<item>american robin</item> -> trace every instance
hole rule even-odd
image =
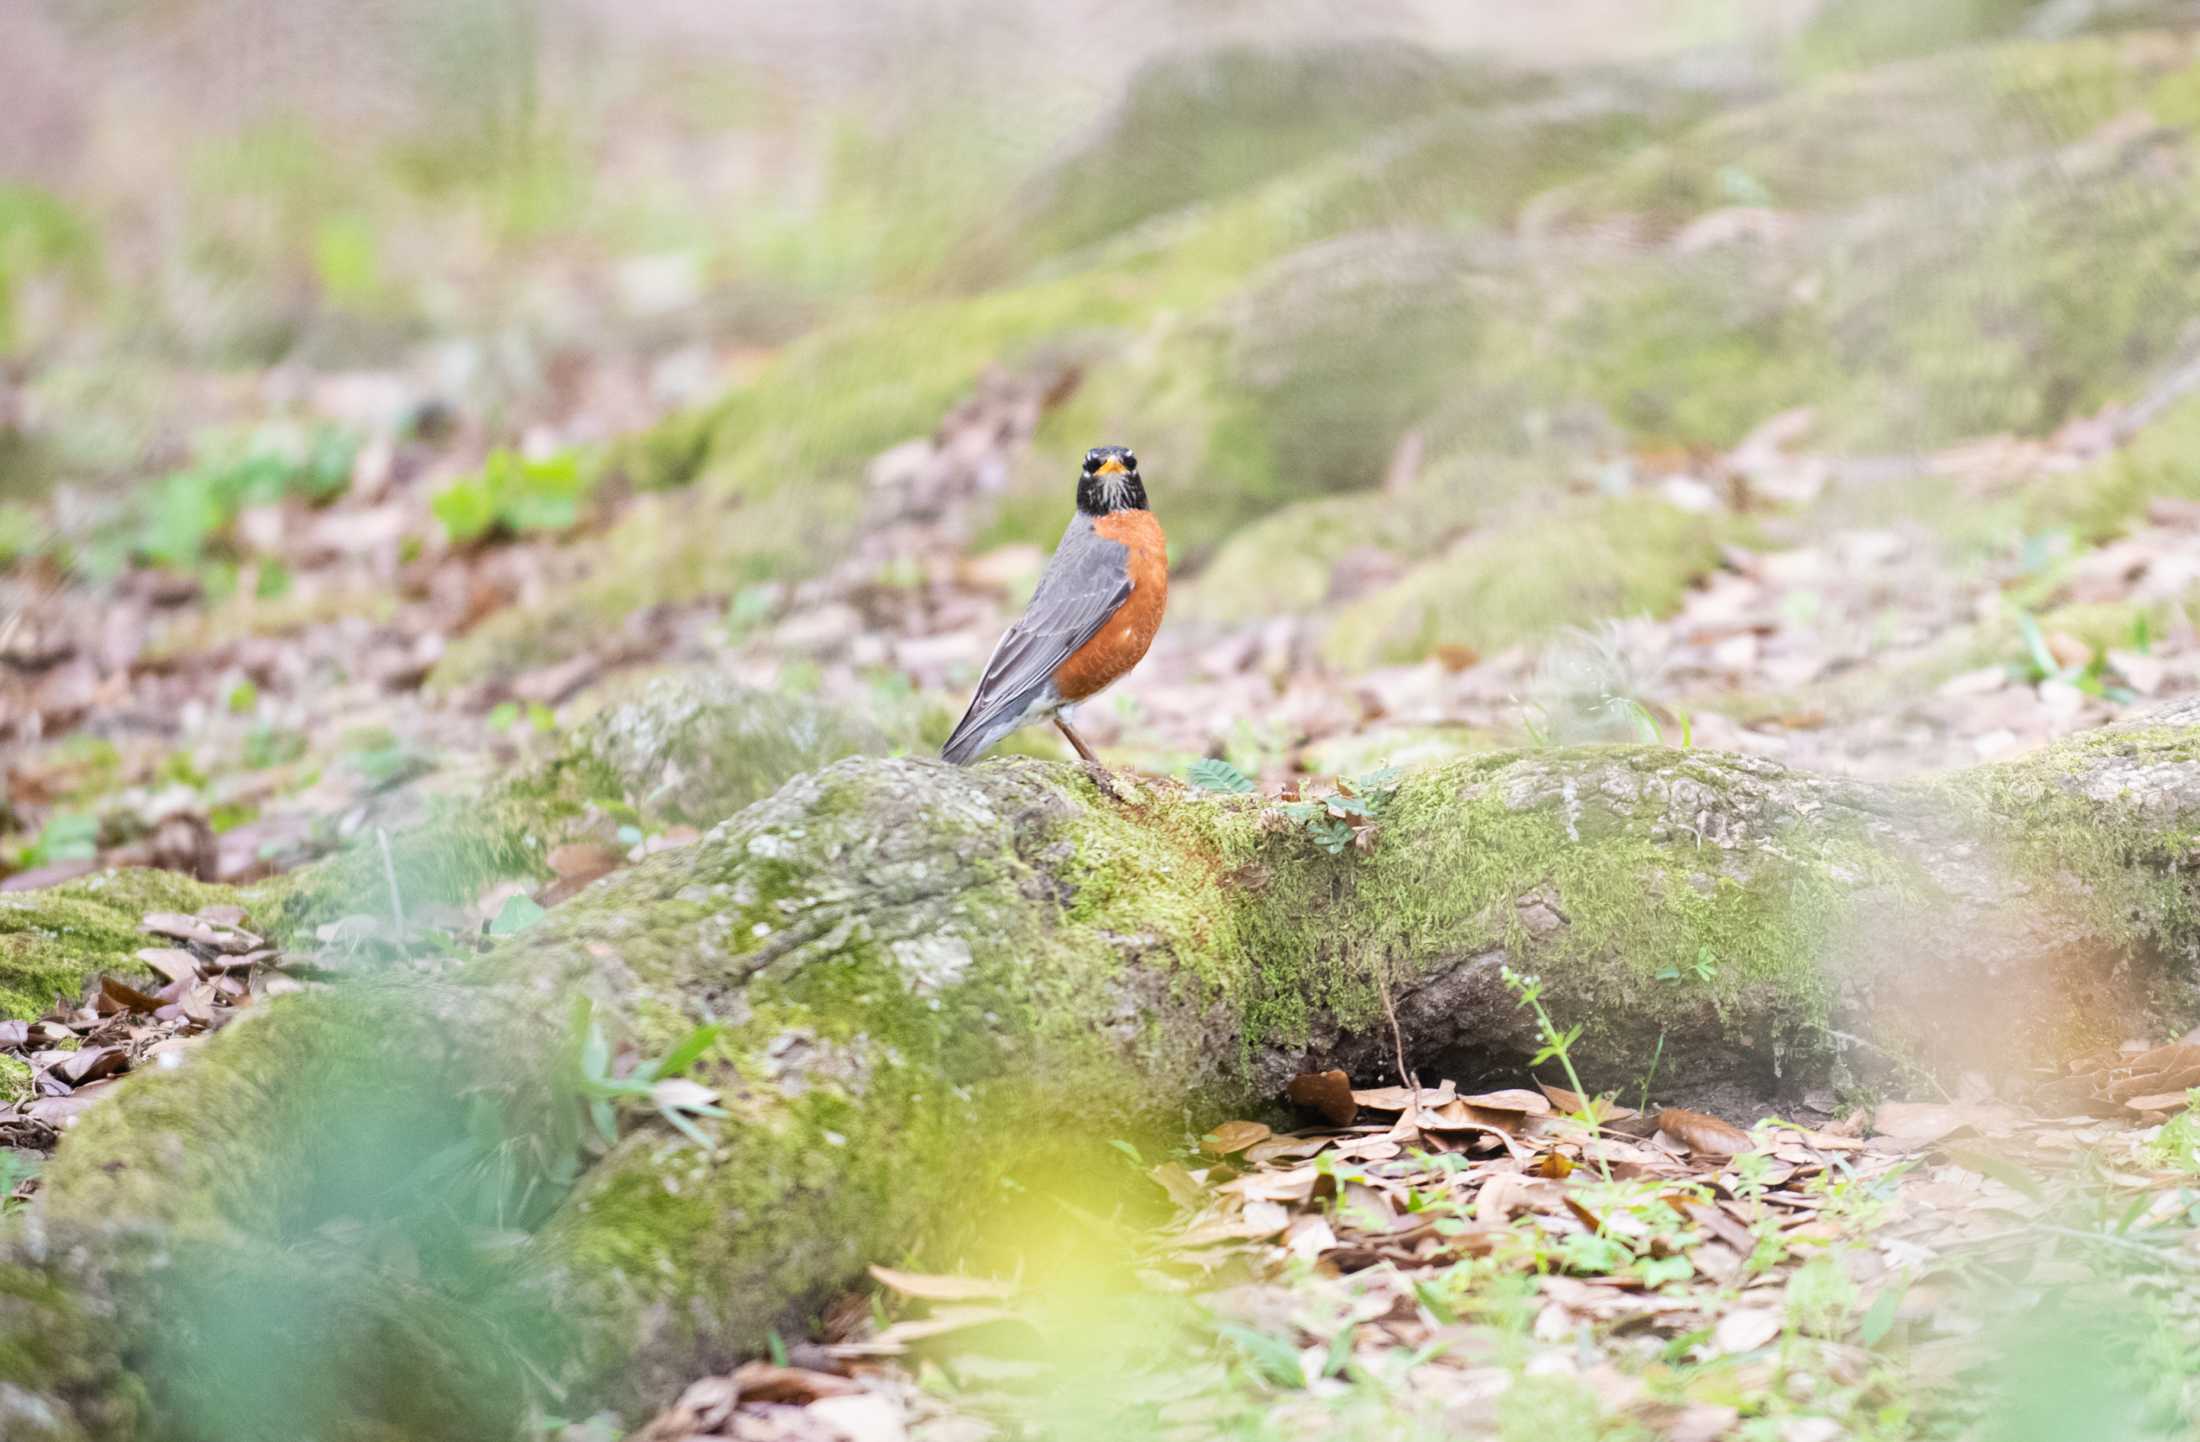
[[[1077,508],[1026,609],[995,646],[969,708],[944,745],[941,755],[953,764],[966,764],[1017,728],[1051,718],[1087,764],[1098,760],[1067,719],[1071,708],[1118,680],[1144,657],[1162,620],[1168,583],[1164,532],[1150,511],[1134,453],[1121,446],[1101,446],[1086,452],[1076,492]]]

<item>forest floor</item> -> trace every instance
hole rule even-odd
[[[2200,1049],[2137,1036],[2042,1091],[1966,1075],[1869,1108],[1817,1097],[1835,1124],[1701,1116],[1655,1090],[1594,1103],[1536,1082],[1472,1097],[1433,1077],[1423,1092],[1335,1074],[1304,1080],[1309,1128],[1286,1136],[1227,1118],[1172,1158],[1129,1157],[1173,1220],[1089,1217],[1091,1245],[1113,1258],[1111,1283],[890,1272],[779,1357],[697,1385],[640,1435],[887,1439],[1105,1430],[1135,1416],[1161,1436],[1444,1435],[1778,1439],[2079,1435],[2024,1430],[2041,1416],[2122,1419],[2094,1436],[2171,1434],[2200,1415],[2200,1330],[2188,1274],[2200,1267],[2200,1132],[2181,1113]],[[292,378],[279,422],[251,395],[232,402],[248,442],[231,461],[179,471],[143,526],[214,507],[224,564],[124,567],[90,586],[31,556],[8,573],[0,688],[12,840],[0,889],[35,888],[106,865],[154,865],[239,882],[304,864],[545,747],[632,674],[691,665],[860,708],[920,698],[951,708],[1044,559],[1028,545],[973,549],[985,503],[1029,435],[996,413],[1032,405],[1036,380],[1002,375],[925,439],[880,457],[858,542],[819,577],[626,616],[552,665],[453,688],[426,684],[452,642],[492,615],[537,604],[638,499],[604,486],[553,536],[508,527],[457,540],[449,497],[502,466],[464,424],[445,424],[413,376]],[[1790,416],[1726,457],[1630,462],[1613,482],[1694,514],[1768,512],[1766,544],[1730,547],[1670,616],[1628,617],[1485,657],[1450,648],[1417,665],[1342,672],[1320,660],[1318,615],[1168,625],[1147,662],[1087,718],[1088,735],[1117,762],[1178,772],[1193,757],[1226,757],[1265,785],[1470,749],[1600,736],[1745,751],[1834,773],[1900,775],[2005,755],[2200,687],[2200,636],[2139,625],[2103,641],[2027,623],[2010,653],[1907,687],[1944,635],[1996,610],[2013,591],[2101,608],[2183,597],[2200,578],[2200,508],[2158,500],[2116,541],[2087,551],[2019,550],[1957,568],[1924,526],[1838,521],[1843,497],[1930,473],[1980,493],[2095,462],[2132,428],[2109,414],[2038,444],[1998,438],[1879,468],[1812,456]],[[35,1158],[121,1069],[188,1043],[258,997],[341,971],[359,928],[325,927],[319,949],[280,955],[217,915],[153,918],[149,971],[0,1034],[29,1076],[4,1123],[18,1193],[35,1189]],[[608,362],[535,422],[535,454],[651,419],[649,376]],[[554,903],[601,870],[694,834],[679,828],[576,860],[525,906]],[[447,922],[455,932],[511,923],[511,885]],[[410,431],[346,445],[367,411],[411,413]],[[1346,599],[1382,556],[1339,552],[1332,593]],[[1166,456],[1146,459],[1163,520],[1176,478]],[[1826,705],[1846,676],[1872,683],[1871,705]],[[753,356],[687,356],[709,376],[737,375]],[[1778,513],[1808,503],[1814,522],[1782,536]]]

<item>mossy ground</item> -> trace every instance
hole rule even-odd
[[[588,578],[529,612],[500,615],[455,643],[435,674],[445,688],[557,660],[645,606],[726,596],[752,581],[812,574],[862,520],[864,464],[885,447],[928,432],[988,366],[1068,359],[1083,378],[1065,405],[1043,418],[1036,455],[1057,460],[1104,439],[1137,444],[1186,567],[1215,559],[1215,583],[1186,590],[1187,603],[1228,617],[1321,602],[1323,568],[1277,535],[1293,505],[1345,492],[1356,504],[1298,513],[1302,523],[1347,526],[1382,507],[1371,493],[1404,433],[1421,432],[1432,473],[1455,474],[1473,458],[1549,447],[1552,475],[1592,469],[1616,448],[1723,448],[1789,407],[1814,409],[1813,445],[1871,451],[1920,448],[2005,429],[2034,434],[2132,393],[2177,350],[2176,319],[2200,300],[2179,248],[2191,197],[2161,177],[2191,149],[2193,64],[2175,44],[2083,36],[2052,43],[2012,39],[1869,69],[1848,68],[1740,107],[1642,75],[1611,84],[1596,104],[1553,104],[1546,80],[1457,71],[1393,49],[1314,60],[1249,53],[1192,59],[1143,79],[1146,95],[1036,188],[1064,199],[960,290],[851,310],[789,347],[755,379],[625,448],[644,484],[672,484],[599,542]],[[1235,113],[1299,65],[1396,69],[1400,83],[1341,124],[1268,139],[1191,176],[1197,193],[1071,181],[1183,107]],[[983,541],[1051,543],[1059,525],[1059,466],[1033,460],[979,531]],[[2070,522],[2093,535],[2131,512],[2156,460],[2141,454],[2071,505]],[[1775,218],[1765,233],[1677,248],[1670,239],[1703,218],[1753,207]],[[1595,241],[1599,227],[1650,225],[1659,243],[1619,247]],[[1339,644],[1352,656],[1411,652],[1409,637]],[[2164,129],[2121,141],[2102,127],[2138,113]],[[1495,159],[1457,164],[1459,141],[1494,136]],[[1248,554],[1274,556],[1274,582],[1247,584]],[[1526,216],[1546,243],[1518,245],[1504,231]]]
[[[199,907],[238,901],[236,892],[202,884],[172,872],[147,869],[124,869],[102,872],[52,888],[0,894],[0,1016],[22,1018],[39,1016],[54,1006],[57,998],[73,1003],[82,996],[86,983],[105,970],[133,971],[140,969],[133,952],[159,943],[140,928],[142,916],[151,911],[196,911]]]
[[[2200,961],[2200,895],[2190,877],[2191,858],[2200,851],[2200,825],[2155,823],[2142,797],[2146,787],[2162,785],[2168,770],[2200,764],[2200,738],[2187,726],[2137,726],[2106,729],[2082,735],[2050,751],[1976,772],[1949,784],[1949,796],[1974,813],[1981,832],[1995,836],[2020,872],[2068,893],[2090,918],[2094,930],[2128,956],[2147,946],[2163,948],[2189,966]],[[2103,758],[2115,758],[2133,779],[2107,795],[2088,776]]]
[[[1565,626],[1605,617],[1664,613],[1677,605],[1690,583],[1718,560],[1719,526],[1655,498],[1561,502],[1531,522],[1524,517],[1511,526],[1470,534],[1443,555],[1425,562],[1399,581],[1340,610],[1324,641],[1325,656],[1346,668],[1421,659],[1447,643],[1489,653]]]

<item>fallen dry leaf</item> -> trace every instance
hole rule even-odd
[[[108,1081],[78,1088],[68,1095],[40,1097],[25,1104],[22,1109],[24,1116],[57,1131],[64,1131],[73,1125],[82,1112],[112,1091],[115,1083]]]
[[[260,948],[264,944],[262,939],[231,925],[217,924],[196,916],[166,912],[145,914],[140,927],[148,933],[185,941],[215,950],[240,954]]]
[[[1783,1328],[1782,1314],[1769,1308],[1739,1307],[1725,1313],[1716,1324],[1711,1341],[1711,1348],[1715,1355],[1734,1356],[1754,1351],[1768,1344],[1780,1335]]]
[[[127,1070],[129,1062],[127,1049],[117,1046],[82,1049],[69,1055],[50,1069],[74,1089]]]
[[[1632,1118],[1639,1114],[1635,1110],[1619,1105],[1611,1093],[1593,1099],[1585,1098],[1572,1090],[1538,1081],[1538,1086],[1547,1098],[1550,1105],[1567,1114],[1585,1116],[1598,1123]]]
[[[1299,1074],[1286,1087],[1286,1098],[1295,1105],[1316,1113],[1333,1126],[1350,1126],[1358,1114],[1358,1105],[1346,1073],[1340,1069]]]
[[[899,1321],[882,1330],[872,1344],[854,1344],[854,1350],[861,1352],[866,1345],[897,1350],[910,1343],[975,1328],[1012,1323],[1029,1325],[1021,1314],[1006,1308],[982,1306],[939,1307],[928,1317]]]
[[[1218,1125],[1199,1142],[1201,1150],[1216,1156],[1226,1156],[1246,1149],[1269,1138],[1273,1130],[1263,1123],[1241,1120],[1233,1120]]]
[[[188,982],[197,979],[200,964],[191,952],[178,948],[143,948],[136,953],[137,958],[172,982]]]
[[[730,1418],[739,1399],[739,1387],[732,1377],[710,1376],[696,1380],[684,1390],[674,1405],[629,1436],[628,1442],[679,1442],[714,1431]]]
[[[1179,1163],[1170,1160],[1148,1171],[1149,1178],[1162,1188],[1178,1206],[1187,1210],[1196,1210],[1207,1200],[1204,1191],[1188,1171]]]
[[[1015,1282],[953,1275],[916,1274],[874,1265],[867,1270],[873,1279],[898,1294],[929,1301],[1003,1300],[1013,1296],[1017,1290]]]
[[[1471,1095],[1461,1095],[1458,1100],[1467,1105],[1491,1110],[1508,1111],[1540,1115],[1550,1114],[1553,1104],[1543,1093],[1522,1088],[1512,1088]]]
[[[1452,1083],[1446,1082],[1434,1089],[1423,1088],[1417,1093],[1414,1088],[1402,1086],[1354,1090],[1352,1094],[1354,1100],[1359,1106],[1379,1111],[1400,1112],[1410,1110],[1417,1104],[1430,1107],[1439,1106],[1456,1095]]]
[[[906,1431],[899,1413],[891,1402],[878,1394],[862,1393],[820,1399],[805,1408],[806,1415],[822,1424],[846,1442],[904,1442]]]
[[[783,1366],[764,1361],[750,1361],[737,1368],[730,1377],[740,1400],[806,1405],[826,1397],[853,1395],[862,1392],[862,1386],[850,1378],[800,1367]]]
[[[99,984],[99,1006],[102,1011],[109,1014],[132,1012],[149,1015],[163,1005],[162,1001],[110,976],[101,976]]]
[[[1882,1103],[1873,1110],[1871,1125],[1875,1134],[1921,1144],[1937,1140],[1967,1126],[1987,1130],[2007,1125],[2018,1119],[2013,1109],[1986,1103],[1895,1103]]]
[[[1669,1107],[1660,1110],[1655,1117],[1658,1128],[1696,1153],[1707,1156],[1732,1157],[1752,1150],[1755,1144],[1749,1133],[1717,1117],[1683,1108]]]

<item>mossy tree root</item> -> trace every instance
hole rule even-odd
[[[484,1416],[520,1416],[525,1377],[557,1381],[569,1416],[603,1403],[629,1408],[749,1349],[851,1283],[867,1260],[902,1259],[1012,1174],[1026,1182],[1108,1136],[1173,1137],[1273,1099],[1296,1070],[1334,1065],[1373,1080],[1389,1055],[1386,990],[1412,1054],[1524,1059],[1531,1026],[1500,979],[1504,967],[1542,975],[1551,1011],[1586,1026],[1579,1052],[1592,1084],[1628,1084],[1657,1049],[1661,1093],[1765,1102],[1888,1055],[1955,1069],[2183,1022],[2200,941],[2200,704],[2012,762],[1905,786],[1828,780],[1733,756],[1628,747],[1477,757],[1406,777],[1368,854],[1328,855],[1271,804],[1122,777],[1112,799],[1072,766],[1016,760],[959,770],[920,760],[850,759],[797,779],[697,842],[609,878],[453,980],[287,998],[229,1029],[182,1069],[135,1078],[61,1148],[27,1243],[1,1269],[0,1354],[0,1398],[29,1397],[87,1435],[481,1437]],[[728,1113],[704,1148],[637,1106],[608,1150],[585,1142],[575,1033],[600,1026],[621,1064],[663,1055],[702,1022],[721,1028],[693,1075],[718,1089]],[[124,1379],[143,1405],[75,1412],[16,1339],[72,1320],[110,1351],[77,1372]],[[219,1361],[246,1347],[258,1372],[316,1384],[241,1390]],[[40,1292],[58,1257],[74,1259],[68,1289]]]

